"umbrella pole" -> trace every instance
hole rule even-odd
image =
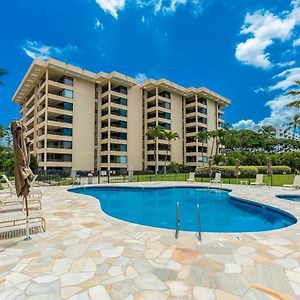
[[[26,214],[26,238],[24,239],[25,241],[30,240],[31,240],[31,238],[29,232],[29,216],[28,203],[27,196],[24,197],[25,202]]]

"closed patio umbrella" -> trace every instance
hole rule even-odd
[[[235,161],[235,166],[234,175],[237,179],[237,184],[238,182],[238,177],[240,173],[240,168],[239,170],[240,166],[240,160],[237,158]]]
[[[272,178],[271,180],[273,173],[272,166],[272,162],[271,158],[268,157],[267,160],[267,175],[269,176],[270,180],[269,182],[271,186],[271,182]]]
[[[211,180],[212,172],[212,160],[210,157],[208,160],[208,173]]]
[[[14,167],[15,183],[16,193],[18,197],[23,197],[25,203],[26,215],[26,240],[30,239],[29,232],[29,224],[28,197],[30,189],[32,178],[33,180],[33,174],[29,166],[30,162],[29,144],[28,139],[24,139],[24,133],[27,127],[20,121],[13,121],[10,125],[11,130],[13,137],[14,161]]]

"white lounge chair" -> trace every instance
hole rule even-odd
[[[25,227],[26,225],[26,213],[24,212],[13,212],[15,213],[8,212],[10,213],[2,212],[4,213],[0,213],[0,233],[13,232],[14,230],[18,230]],[[40,212],[41,211],[30,211],[29,214],[29,228],[32,227],[37,227],[37,226],[41,227],[44,232],[45,232],[46,228],[46,223]],[[13,234],[9,234],[9,236],[13,236]]]
[[[19,198],[15,200],[11,200],[10,194],[9,196],[3,197],[0,198],[0,212],[24,210],[25,203],[24,202],[21,198]],[[29,199],[28,202],[29,210],[41,210],[41,201],[38,199]]]
[[[255,182],[250,182],[250,185],[260,186],[264,186],[267,184],[263,183],[263,174],[258,174],[257,173]]]
[[[190,172],[189,175],[189,179],[188,177],[187,182],[195,182],[195,173],[194,172]]]
[[[283,185],[284,190],[286,188],[292,188],[299,189],[300,187],[300,175],[296,175],[294,179],[293,184],[287,184]]]
[[[2,177],[6,182],[8,186],[9,192],[10,190],[11,197],[16,196],[16,192],[15,189],[12,184],[9,180],[6,175],[2,175]],[[39,190],[35,189],[30,192],[29,197],[33,199],[41,199],[42,197],[42,192]],[[37,176],[37,174],[35,178],[34,180],[36,180]]]
[[[221,184],[222,187],[223,181],[221,179],[221,174],[220,172],[215,174],[215,179],[212,179],[210,182],[210,184]]]

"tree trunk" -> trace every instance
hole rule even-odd
[[[202,154],[202,163],[204,167],[204,150],[203,152],[204,141],[202,141],[202,152],[201,150]]]
[[[215,139],[214,136],[212,140],[211,152],[210,156],[212,157],[213,156],[213,152]]]
[[[155,147],[154,151],[155,161],[155,175],[157,175],[158,164],[157,159],[157,140],[155,137]]]
[[[166,174],[166,169],[167,165],[166,167],[167,161],[167,157],[170,145],[170,142],[168,142],[168,146],[166,152],[164,166],[164,174]]]

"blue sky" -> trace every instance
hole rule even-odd
[[[238,128],[247,127],[254,128],[262,124],[284,124],[296,111],[284,107],[290,100],[285,93],[294,87],[294,80],[300,80],[300,0],[246,0],[242,1],[230,0],[149,0],[53,0],[49,1],[31,0],[11,0],[2,2],[0,14],[1,44],[0,67],[8,69],[9,75],[2,78],[4,84],[0,89],[0,123],[7,125],[9,121],[18,116],[18,106],[12,103],[11,99],[19,83],[34,57],[46,59],[50,56],[95,72],[116,70],[138,79],[153,78],[166,78],[185,86],[206,87],[232,100],[232,104],[226,111],[226,120]]]

